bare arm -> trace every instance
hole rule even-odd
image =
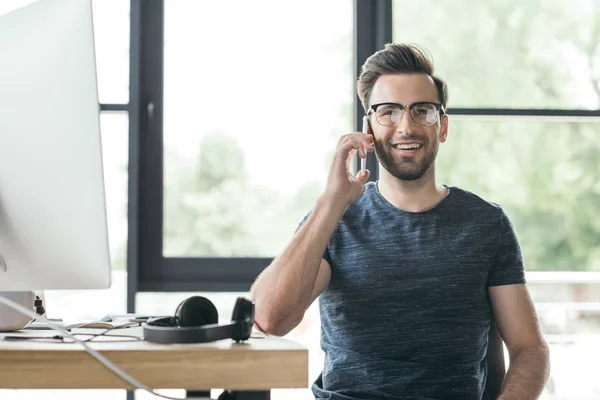
[[[320,198],[315,208],[283,253],[272,262],[259,276],[253,285],[251,291],[255,304],[255,321],[260,329],[274,335],[283,336],[293,329],[301,320],[306,310],[314,300],[328,285],[331,273],[329,264],[322,257],[335,228],[344,209],[328,203]]]
[[[523,400],[536,399],[540,397],[549,376],[550,367],[548,346],[542,335],[534,306],[525,285],[520,283],[515,285],[493,286],[489,288],[490,299],[500,333],[509,350],[510,363],[499,400]]]
[[[251,293],[255,303],[255,322],[259,329],[271,334],[282,336],[286,334],[299,324],[309,306],[329,284],[331,273],[330,265],[323,259],[323,255],[334,231],[347,206],[359,197],[368,178],[369,174],[353,177],[349,170],[351,157],[357,149],[362,158],[366,156],[365,151],[373,151],[369,137],[361,132],[342,136],[339,142],[331,166],[325,192],[318,200],[312,212],[280,256],[276,257],[272,263],[261,273],[251,288]]]

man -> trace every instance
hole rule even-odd
[[[495,318],[500,333],[509,351],[510,361],[500,400],[537,399],[542,392],[549,373],[549,356],[525,282],[521,251],[511,223],[501,207],[458,187],[442,185],[435,180],[435,161],[439,144],[447,141],[449,121],[445,112],[448,96],[446,84],[433,73],[433,65],[424,52],[414,45],[389,44],[365,61],[358,82],[358,92],[369,119],[370,135],[351,133],[340,138],[324,191],[288,246],[257,279],[252,288],[258,328],[272,334],[285,335],[300,322],[309,305],[318,297],[322,323],[321,345],[325,353],[325,365],[322,373],[312,387],[315,398],[336,400],[381,399],[485,399],[487,339],[491,318]],[[349,171],[351,156],[357,151],[361,158],[374,151],[382,168],[378,183],[367,183],[368,173],[353,176]]]

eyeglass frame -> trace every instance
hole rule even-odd
[[[407,107],[410,112],[411,119],[417,124],[421,126],[431,126],[440,121],[440,117],[445,114],[444,106],[440,103],[427,101],[419,101],[421,102],[416,102],[409,105],[404,105],[400,103],[391,102],[387,102],[379,103],[371,105],[367,114],[376,113],[377,108],[384,105],[398,106],[401,110],[403,113]],[[433,104],[436,108],[436,113],[439,113],[440,115],[435,122],[427,125],[422,124],[416,121],[412,113],[412,108],[417,105],[421,105],[423,104]],[[375,118],[379,125],[384,126],[393,126],[397,124],[401,121],[402,116],[398,121],[391,125],[383,125],[378,119],[376,115]]]

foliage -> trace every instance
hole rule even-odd
[[[542,1],[497,0],[482,2],[422,0],[418,2],[394,1],[394,40],[398,42],[416,42],[426,47],[435,58],[437,73],[449,83],[450,107],[489,108],[572,108],[596,109],[600,103],[599,70],[600,13],[593,2]],[[522,245],[528,270],[600,270],[600,135],[594,123],[581,121],[519,120],[456,120],[451,116],[449,141],[441,146],[436,168],[441,182],[462,187],[502,206],[511,217]],[[296,226],[322,190],[323,182],[311,180],[301,183],[293,196],[284,196],[274,189],[251,183],[244,162],[244,151],[232,137],[216,132],[203,138],[196,162],[178,169],[165,180],[165,256],[275,256],[287,244]],[[352,121],[352,107],[347,104],[339,106],[346,120]],[[170,152],[166,158],[175,164],[180,156]]]

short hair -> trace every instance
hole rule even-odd
[[[434,75],[434,63],[427,50],[420,46],[415,44],[387,43],[383,49],[378,51],[369,57],[362,66],[360,75],[357,84],[358,95],[366,112],[368,110],[371,93],[374,86],[379,77],[383,75],[418,73],[423,73],[429,75],[433,80],[437,89],[439,100],[446,110],[448,98],[448,91],[447,84],[440,78]]]

